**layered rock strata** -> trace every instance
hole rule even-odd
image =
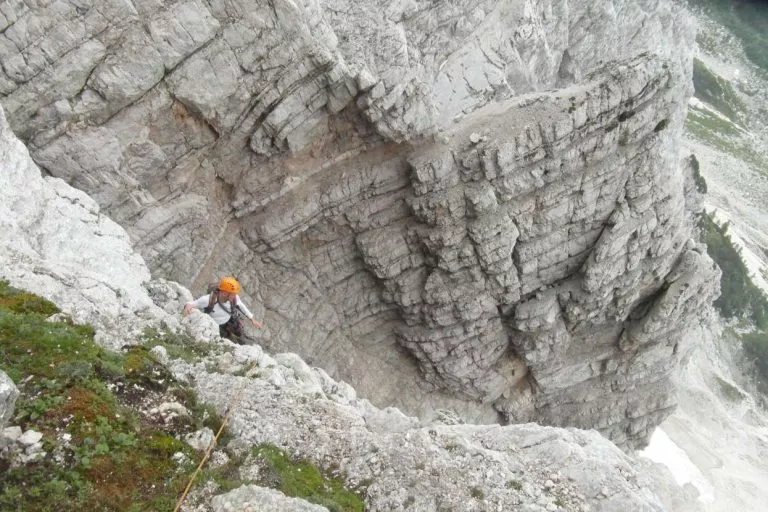
[[[44,170],[86,191],[127,231],[154,272],[198,288],[220,273],[237,273],[268,328],[260,340],[273,347],[291,349],[351,381],[371,399],[424,414],[446,405],[475,420],[542,421],[558,425],[594,426],[624,446],[638,445],[675,404],[668,376],[690,347],[684,328],[714,293],[715,271],[703,251],[689,243],[677,149],[689,83],[691,32],[683,11],[667,0],[588,2],[576,1],[411,3],[278,1],[254,5],[243,0],[60,2],[6,2],[0,10],[0,97],[11,124]]]
[[[93,324],[98,342],[115,349],[137,341],[132,334],[143,327],[182,329],[202,343],[211,343],[211,350],[197,361],[172,360],[163,346],[152,347],[151,353],[180,379],[195,387],[199,396],[222,413],[231,412],[227,439],[221,438],[208,464],[227,459],[226,453],[242,455],[240,463],[229,459],[242,481],[263,481],[263,463],[249,455],[254,445],[270,442],[341,476],[350,488],[368,487],[362,492],[366,510],[521,510],[543,512],[559,508],[576,511],[663,510],[663,502],[650,489],[658,489],[662,496],[682,494],[669,473],[628,456],[596,432],[529,425],[462,425],[446,411],[439,422],[424,423],[393,408],[378,409],[346,383],[332,379],[323,369],[311,367],[294,353],[268,354],[258,345],[240,346],[218,338],[213,320],[197,310],[177,324],[179,306],[190,298],[190,292],[176,283],[159,280],[140,283],[149,276],[143,261],[132,249],[126,232],[99,212],[99,207],[84,194],[56,178],[42,177],[21,143],[10,132],[0,109],[0,204],[5,222],[0,240],[0,278],[53,300],[69,317]],[[215,482],[198,479],[182,510],[208,511],[255,510],[305,511],[326,509],[261,486],[245,485],[225,493]],[[8,417],[13,424],[16,385],[0,370],[0,456],[12,464],[29,464],[46,455],[43,449],[50,432],[24,431],[14,424],[2,430]],[[206,428],[183,437],[202,453],[215,434]],[[658,476],[656,481],[645,476],[650,472]],[[176,403],[163,403],[172,411]]]

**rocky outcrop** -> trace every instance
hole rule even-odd
[[[646,468],[593,431],[544,427],[534,424],[499,426],[434,423],[424,425],[394,409],[378,410],[347,385],[332,380],[324,371],[310,367],[293,354],[266,355],[257,347],[236,347],[233,353],[211,361],[189,364],[177,359],[171,366],[177,376],[195,376],[197,390],[205,400],[215,400],[223,409],[238,396],[230,424],[236,439],[229,448],[242,449],[264,442],[286,447],[293,453],[319,462],[324,467],[336,467],[352,486],[365,485],[366,510],[451,510],[604,511],[625,510],[664,511],[664,504],[649,490]],[[215,511],[225,501],[242,504],[250,492],[243,487],[236,495],[227,495],[214,499]],[[258,460],[246,458],[241,473],[257,471]]]
[[[14,383],[6,373],[0,370],[0,431],[5,428],[6,425],[11,418],[13,414],[15,403],[19,395],[19,392]]]
[[[691,29],[679,7],[667,0],[588,2],[556,0],[436,4],[360,2],[267,2],[188,0],[163,2],[111,0],[104,2],[14,2],[2,10],[0,97],[12,126],[43,170],[87,192],[126,230],[154,273],[200,290],[213,276],[233,272],[241,278],[255,311],[269,327],[260,340],[271,347],[293,350],[349,381],[378,404],[391,404],[426,416],[446,406],[475,421],[531,421],[596,428],[624,446],[638,446],[676,404],[668,376],[692,345],[684,329],[715,292],[716,272],[703,251],[689,242],[677,148],[689,86]]]
[[[194,385],[199,396],[222,412],[232,407],[227,449],[245,455],[239,471],[246,475],[259,473],[258,462],[245,456],[256,443],[273,443],[326,468],[334,467],[350,487],[365,483],[366,510],[481,510],[496,509],[541,512],[552,510],[663,510],[663,503],[651,490],[645,467],[594,431],[525,425],[467,425],[458,423],[455,414],[444,411],[439,422],[423,422],[394,408],[378,409],[345,382],[337,381],[292,353],[269,355],[259,345],[239,346],[211,335],[211,318],[195,310],[180,326],[176,319],[180,303],[191,297],[189,291],[175,283],[160,281],[138,282],[149,275],[140,256],[132,252],[126,232],[99,213],[99,208],[80,192],[55,178],[42,178],[23,147],[12,135],[0,114],[1,204],[14,209],[3,215],[9,235],[0,239],[0,278],[56,301],[65,314],[94,324],[99,342],[115,348],[135,341],[131,334],[142,326],[184,328],[200,340],[220,344],[224,348],[195,363],[170,359],[161,346],[151,352],[166,362],[176,378]],[[194,487],[192,497],[182,510],[209,511],[244,510],[318,510],[322,508],[252,484],[212,497],[209,485]],[[18,464],[27,464],[46,454],[41,449],[45,434],[12,426],[0,433],[0,451]],[[58,212],[60,237],[44,212]],[[669,474],[662,484],[673,496],[677,488]],[[89,298],[98,291],[98,302]],[[57,250],[44,250],[54,243]]]
[[[162,319],[172,328],[180,326],[177,318],[170,317],[154,303],[145,286],[162,289],[165,284],[161,281],[150,283],[150,273],[143,259],[133,251],[130,240],[125,230],[101,213],[98,205],[85,193],[72,187],[59,178],[43,177],[24,146],[12,133],[0,108],[0,229],[3,233],[0,248],[0,276],[19,288],[32,290],[59,305],[75,322],[92,324],[97,330],[97,341],[102,345],[116,349],[136,338],[143,328]],[[166,286],[181,293],[182,288],[174,283]],[[181,303],[176,303],[174,311],[181,311]],[[184,290],[187,300],[192,296]]]
[[[278,491],[252,485],[246,485],[214,498],[211,504],[214,512],[234,512],[244,510],[259,510],[265,512],[327,512],[327,508],[319,505],[315,505],[299,499],[287,497]]]

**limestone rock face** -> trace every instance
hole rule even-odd
[[[0,431],[2,431],[12,416],[14,411],[15,403],[19,395],[19,391],[9,376],[0,369]]]
[[[692,29],[679,5],[669,0],[564,1],[460,1],[445,3],[357,1],[253,2],[244,0],[108,1],[6,2],[0,20],[0,98],[12,126],[43,170],[87,192],[112,219],[123,225],[154,274],[184,283],[199,293],[214,276],[233,272],[241,278],[251,309],[267,323],[259,341],[277,349],[290,349],[349,381],[378,404],[392,404],[423,415],[448,407],[476,421],[531,421],[596,428],[624,446],[639,445],[676,404],[668,377],[691,346],[685,328],[716,292],[716,271],[703,250],[690,243],[678,146],[690,84]]]
[[[57,178],[41,177],[23,146],[11,133],[0,114],[0,189],[4,223],[0,243],[0,277],[55,301],[64,312],[79,321],[92,323],[101,344],[114,348],[136,341],[132,334],[143,326],[185,328],[200,340],[225,345],[194,363],[172,358],[157,347],[151,350],[165,360],[176,378],[194,386],[199,397],[223,413],[231,411],[227,449],[244,457],[239,469],[246,479],[258,474],[261,463],[248,456],[255,444],[271,443],[327,469],[335,465],[350,489],[366,484],[365,510],[519,510],[545,512],[562,508],[573,511],[664,510],[652,487],[676,497],[681,491],[669,474],[662,482],[648,480],[641,465],[595,431],[524,425],[466,425],[452,411],[441,411],[438,422],[422,421],[391,407],[380,409],[358,394],[353,387],[291,353],[268,354],[260,345],[235,345],[210,334],[210,318],[196,311],[178,326],[179,305],[192,295],[181,285],[159,279],[142,284],[135,281],[149,276],[141,257],[131,250],[125,231],[102,215],[90,199]],[[196,511],[259,510],[323,510],[319,507],[262,487],[246,486],[215,497],[216,487],[196,486]],[[40,445],[41,433],[12,426],[0,432],[0,450],[11,451]],[[186,411],[175,401],[158,405],[156,414],[169,417]],[[207,446],[213,433],[203,429],[194,436],[199,448]],[[37,447],[20,464],[42,456]],[[637,336],[650,332],[640,323]],[[518,402],[530,402],[531,389]],[[0,396],[0,427],[5,414]],[[45,251],[50,243],[58,250]],[[0,371],[0,395],[4,386]]]
[[[143,259],[135,253],[125,230],[100,212],[99,206],[85,193],[72,187],[59,178],[43,177],[24,146],[14,135],[0,109],[0,242],[0,278],[8,280],[12,286],[34,291],[55,303],[77,323],[90,323],[96,330],[96,339],[103,345],[116,349],[135,338],[144,327],[165,318],[167,314],[154,303],[145,286],[150,280],[150,273]],[[170,328],[179,328],[179,321],[172,316],[165,321]],[[169,286],[161,282],[154,282],[152,290]],[[176,285],[174,289],[190,298],[189,292]],[[171,304],[167,293],[163,303]],[[176,312],[182,307],[177,301]]]
[[[220,411],[231,410],[229,429],[234,438],[228,448],[246,455],[238,471],[243,475],[258,474],[262,461],[247,455],[256,444],[267,443],[284,448],[297,457],[306,458],[346,476],[349,486],[365,486],[365,510],[468,510],[522,510],[540,512],[561,509],[572,511],[613,511],[618,510],[661,511],[666,508],[653,491],[681,492],[671,475],[628,456],[594,430],[565,429],[528,424],[500,426],[436,422],[422,423],[393,409],[379,410],[342,382],[334,381],[322,370],[308,367],[294,354],[267,355],[257,346],[234,346],[230,355],[191,364],[179,359],[170,364],[175,376],[192,380],[201,399],[215,403]],[[273,500],[290,510],[303,510],[304,503],[288,502],[280,494],[245,485],[236,491],[213,498],[213,510],[240,510],[258,503],[266,510],[274,510]],[[644,474],[648,470],[659,474],[658,483]]]

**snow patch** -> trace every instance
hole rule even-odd
[[[704,503],[711,503],[715,500],[713,489],[696,465],[691,461],[686,452],[673,442],[661,428],[657,428],[652,435],[649,445],[643,450],[639,452],[639,455],[666,466],[672,473],[677,483],[682,486],[689,482],[696,487],[700,494],[698,499]]]

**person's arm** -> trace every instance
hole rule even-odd
[[[258,328],[262,328],[263,324],[254,318],[253,315],[244,303],[240,300],[239,296],[236,297],[237,305],[249,320],[250,320],[254,327]]]
[[[207,307],[210,299],[210,294],[199,297],[195,301],[185,304],[183,310],[183,316],[188,316],[192,309],[197,309],[202,310]]]

